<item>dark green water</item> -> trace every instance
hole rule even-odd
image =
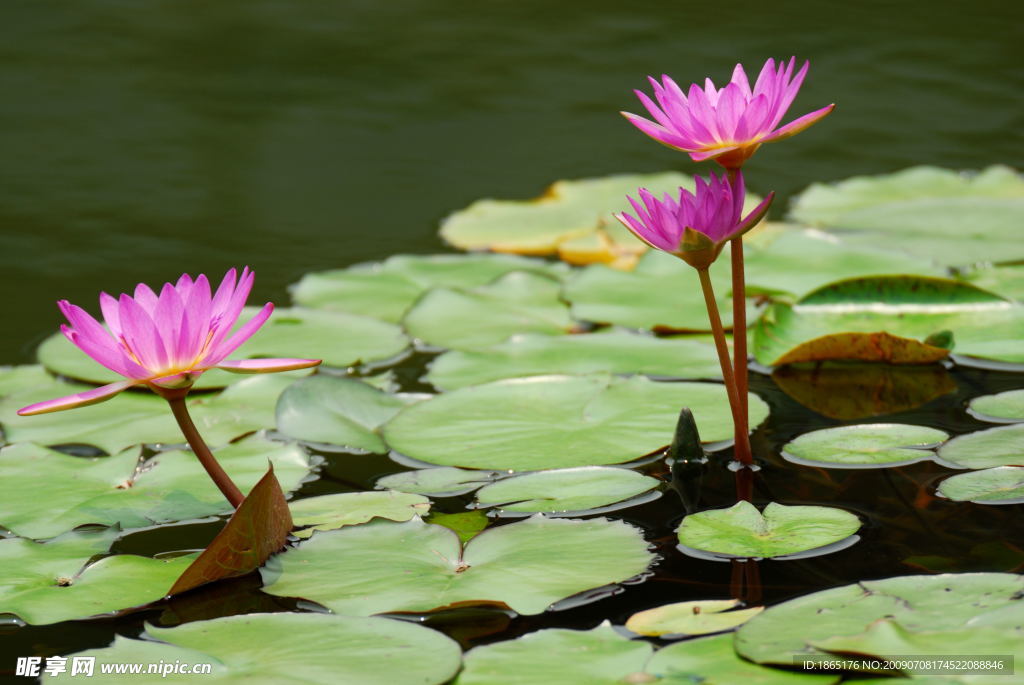
[[[692,166],[684,156],[652,143],[621,119],[616,111],[639,107],[630,89],[644,86],[646,75],[668,72],[681,81],[727,78],[736,60],[758,65],[768,56],[810,58],[811,75],[792,109],[793,116],[835,101],[836,114],[795,139],[763,149],[747,167],[754,190],[778,189],[785,198],[812,181],[883,172],[921,163],[974,169],[997,161],[1021,166],[1022,9],[1014,2],[618,2],[394,0],[289,3],[282,0],[128,2],[113,0],[5,0],[0,7],[0,256],[5,332],[0,341],[0,363],[29,362],[35,345],[61,321],[53,302],[62,296],[95,310],[97,292],[176,278],[182,271],[222,273],[231,265],[249,263],[258,274],[255,298],[286,302],[285,286],[305,272],[408,252],[441,251],[435,228],[441,217],[479,197],[531,197],[557,178]]]

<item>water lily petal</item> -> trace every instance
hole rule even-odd
[[[227,340],[212,348],[207,354],[201,365],[212,366],[218,364],[254,334],[266,322],[273,310],[273,303],[267,303],[256,315],[240,328]]]
[[[106,400],[139,382],[132,380],[126,380],[117,382],[69,396],[33,404],[22,408],[17,411],[17,415],[26,416],[59,411],[98,403]]]
[[[216,368],[235,373],[243,374],[264,373],[287,371],[309,368],[320,364],[322,360],[315,360],[291,358],[257,358],[253,359],[223,361],[216,365]]]
[[[832,112],[835,108],[835,104],[831,104],[825,107],[798,118],[775,131],[760,141],[763,143],[775,141],[793,136],[809,127]]]

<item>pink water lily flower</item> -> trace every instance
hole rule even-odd
[[[628,112],[621,112],[629,121],[650,137],[668,146],[688,153],[697,162],[713,159],[727,169],[737,169],[763,144],[792,136],[807,128],[835,109],[832,104],[798,118],[783,126],[778,126],[797,94],[808,70],[808,62],[794,75],[795,57],[776,66],[774,59],[767,59],[752,89],[742,65],[736,64],[730,83],[719,90],[708,77],[703,88],[693,83],[686,94],[670,77],[663,75],[661,83],[649,76],[656,102],[639,90],[634,91],[655,121]]]
[[[627,196],[635,212],[635,217],[624,211],[614,216],[638,238],[654,248],[675,255],[698,269],[707,269],[718,256],[726,242],[752,229],[765,215],[774,197],[772,192],[745,218],[741,218],[745,197],[745,187],[742,172],[736,172],[736,178],[732,185],[726,177],[713,174],[708,182],[699,177],[695,177],[695,193],[680,188],[677,200],[666,193],[660,201],[643,187],[638,191],[643,204]]]
[[[17,412],[22,416],[74,408],[103,401],[132,386],[145,385],[161,394],[169,390],[187,390],[204,371],[215,368],[238,373],[274,372],[306,368],[320,364],[319,360],[297,359],[253,359],[225,361],[227,357],[254,334],[270,316],[274,306],[269,302],[250,320],[232,333],[253,285],[254,273],[245,267],[239,277],[234,269],[229,270],[214,294],[205,274],[194,280],[186,273],[175,284],[165,283],[158,296],[145,284],[138,284],[132,297],[123,293],[117,299],[103,292],[100,296],[100,305],[106,324],[106,328],[80,307],[63,300],[57,304],[71,325],[61,325],[61,330],[71,342],[101,365],[124,376],[125,380],[74,395],[27,406]]]

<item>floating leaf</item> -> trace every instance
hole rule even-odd
[[[783,446],[783,456],[790,461],[833,468],[868,468],[901,466],[930,458],[934,454],[931,450],[949,438],[948,434],[940,430],[925,427],[902,424],[862,424],[821,429],[804,434]]]
[[[531,470],[620,463],[649,454],[669,444],[680,407],[692,407],[704,441],[728,440],[734,434],[725,389],[719,384],[691,383],[658,383],[641,376],[618,378],[597,374],[588,376],[542,376],[501,381],[456,390],[404,409],[383,428],[386,442],[399,453],[428,463],[490,469]],[[767,407],[757,396],[750,395],[750,425],[756,427],[767,415]]]
[[[436,255],[395,255],[382,262],[357,265],[346,269],[309,273],[292,287],[292,296],[297,305],[368,316],[395,323],[400,322],[406,311],[425,290],[434,287],[468,289],[484,285],[511,271],[525,271],[559,277],[568,271],[566,265],[509,255],[472,254],[466,255],[440,254]]]
[[[637,634],[655,637],[670,635],[701,635],[715,633],[733,629],[745,622],[762,611],[765,607],[756,607],[734,610],[739,604],[739,599],[707,600],[680,602],[665,605],[633,614],[626,622],[626,628]]]
[[[481,510],[446,514],[442,513],[433,513],[426,519],[427,523],[443,526],[456,533],[463,545],[480,533],[489,525],[489,519]]]
[[[946,270],[927,260],[886,249],[870,246],[846,245],[839,237],[819,231],[789,227],[782,227],[762,234],[755,240],[747,241],[745,271],[748,294],[786,295],[800,297],[832,282],[858,277],[902,274],[941,277],[946,275]]]
[[[264,591],[274,595],[300,597],[322,604],[336,613],[352,615],[407,611],[422,612],[462,603],[502,604],[521,614],[538,614],[556,601],[588,589],[622,581],[644,572],[653,558],[638,530],[621,522],[601,519],[579,520],[534,518],[488,530],[471,540],[462,551],[457,537],[451,530],[414,519],[404,523],[378,521],[317,534],[301,546],[276,558],[280,573],[264,568]]]
[[[118,555],[105,557],[88,565],[90,557],[106,552],[117,534],[115,530],[67,533],[47,543],[38,543],[19,538],[0,539],[0,613],[14,614],[27,623],[40,625],[78,619],[144,605],[163,598],[172,582],[192,562],[192,555],[162,561],[134,555]]]
[[[382,618],[363,618],[311,613],[272,613],[229,616],[206,621],[196,621],[169,628],[146,626],[145,640],[131,639],[118,635],[111,646],[79,653],[74,656],[96,657],[96,674],[107,664],[139,663],[144,664],[211,664],[212,673],[200,675],[162,674],[146,682],[176,682],[245,683],[256,685],[276,685],[301,682],[310,685],[335,685],[339,683],[358,683],[362,685],[388,685],[401,684],[438,685],[448,681],[460,667],[461,652],[456,642],[438,632],[408,622]]]
[[[732,648],[732,635],[726,635],[690,640],[655,651],[649,642],[626,639],[605,622],[589,631],[546,629],[530,633],[516,639],[473,648],[464,656],[464,667],[453,685],[533,685],[537,683],[556,683],[560,685],[614,685],[650,683],[704,683],[708,685],[732,685],[737,682],[755,685],[824,685],[837,682],[839,676],[773,669],[750,663],[738,657]]]
[[[773,502],[768,504],[762,514],[752,503],[741,501],[726,509],[709,510],[685,516],[677,532],[680,541],[684,546],[703,552],[735,558],[769,558],[794,554],[823,547],[847,539],[857,531],[861,524],[857,516],[840,509],[815,506],[785,506]]]
[[[769,608],[740,627],[736,635],[735,646],[740,655],[758,663],[774,663],[792,666],[794,658],[823,653],[808,645],[831,637],[858,634],[880,619],[892,619],[909,631],[960,630],[966,625],[993,628],[1020,633],[1024,618],[1024,604],[1020,600],[1024,587],[1024,577],[1013,574],[989,573],[904,576],[874,581],[864,581],[799,597]]]
[[[387,488],[407,492],[438,497],[454,496],[468,493],[492,481],[501,474],[495,471],[470,470],[453,467],[440,467],[407,471],[385,476],[376,482],[376,488]]]
[[[1001,392],[997,394],[978,397],[969,402],[969,413],[981,420],[996,423],[1012,423],[1024,421],[1024,389]]]
[[[928,363],[947,357],[949,350],[928,343],[926,339],[941,331],[952,331],[957,354],[1011,362],[1024,361],[1024,351],[1018,341],[1024,334],[1024,307],[972,286],[951,280],[906,276],[856,278],[832,284],[809,294],[794,305],[779,303],[772,305],[755,327],[754,352],[759,362],[768,365],[779,365],[806,361],[845,359],[899,363]]]
[[[678,258],[653,249],[642,258],[633,272],[627,273],[601,265],[594,265],[578,271],[566,281],[563,293],[572,306],[572,314],[576,319],[601,323],[608,323],[633,328],[672,332],[710,331],[710,325],[697,272]],[[731,280],[728,259],[720,259],[709,269],[724,326],[731,327]],[[754,308],[748,308],[748,320],[753,320]]]
[[[954,501],[967,501],[985,504],[1012,504],[1024,502],[1024,466],[1001,466],[956,475],[946,479],[939,485],[938,493]]]
[[[126,529],[197,518],[229,512],[231,507],[191,452],[171,451],[158,453],[138,469],[140,450],[134,447],[110,457],[88,458],[74,457],[28,443],[21,443],[0,449],[0,469],[5,475],[0,481],[0,525],[24,537],[47,538],[84,524],[116,525]],[[217,450],[217,459],[242,491],[249,491],[266,471],[268,460],[274,464],[286,490],[294,490],[310,469],[309,456],[297,445],[276,443],[259,437],[251,437]]]
[[[721,378],[720,366],[713,342],[706,336],[663,338],[634,334],[621,329],[587,335],[553,336],[531,334],[517,335],[495,346],[476,350],[447,352],[431,362],[429,372],[425,379],[439,389],[448,390],[509,378],[558,373],[573,374],[604,372],[619,374],[643,374],[661,377],[703,379]]]
[[[677,192],[680,186],[693,188],[693,177],[675,172],[667,172],[659,174],[610,176],[602,178],[555,182],[539,199],[528,201],[480,200],[446,218],[441,229],[442,238],[459,249],[468,250],[490,249],[494,251],[536,255],[555,254],[566,241],[588,236],[615,220],[610,215],[627,207],[625,196],[643,186],[658,195],[664,192]],[[599,252],[594,259],[607,262],[606,253]],[[618,234],[608,234],[611,240]]]
[[[232,515],[225,526],[175,582],[167,594],[178,594],[217,580],[244,575],[258,568],[272,555],[284,546],[293,526],[288,506],[271,465],[265,476],[255,485]]]
[[[32,442],[43,445],[82,444],[96,445],[110,455],[137,444],[177,444],[185,442],[165,400],[148,391],[125,392],[106,402],[69,411],[23,417],[16,414],[18,408],[40,401],[90,389],[79,384],[61,383],[52,386],[15,393],[0,401],[0,419],[9,442]],[[246,378],[216,395],[193,394],[188,400],[189,410],[199,430],[211,447],[217,447],[247,433],[274,425],[274,409],[278,396],[294,380],[279,374],[265,374]]]
[[[1024,302],[1024,264],[1019,263],[1010,265],[987,265],[963,272],[958,276],[974,285],[1007,298],[1020,302]]]
[[[307,442],[337,445],[352,449],[381,453],[386,451],[386,446],[378,433],[379,427],[407,405],[422,398],[414,395],[394,395],[377,389],[359,380],[319,374],[290,385],[281,395],[276,408],[277,427],[281,433]]]
[[[454,349],[472,349],[497,344],[514,334],[530,332],[551,335],[567,334],[574,325],[566,305],[559,298],[561,286],[557,280],[529,272],[511,272],[490,284],[467,291],[444,288],[432,288],[408,311],[403,322],[410,335],[430,345]]]
[[[1024,246],[1019,233],[1024,210],[1024,180],[1013,170],[1003,166],[992,166],[977,174],[965,174],[933,167],[916,167],[892,174],[870,177],[854,177],[833,185],[814,184],[794,201],[792,215],[797,221],[837,229],[844,241],[852,244],[873,246],[884,245],[951,265],[963,265],[979,262],[1024,259]]]
[[[21,366],[0,367],[0,397],[30,389],[58,384],[56,380],[40,365],[19,365]]]
[[[618,503],[629,505],[627,501],[659,486],[658,480],[627,469],[596,466],[588,466],[529,473],[501,480],[483,487],[476,493],[476,505],[483,508],[495,507],[499,513],[579,513],[595,509],[605,512]]]
[[[360,492],[333,494],[302,499],[291,503],[290,510],[296,527],[310,526],[293,534],[297,537],[308,538],[316,531],[333,530],[344,526],[360,524],[375,518],[382,518],[394,521],[406,521],[417,515],[423,516],[430,510],[430,501],[424,496],[388,490],[381,492]]]
[[[787,395],[804,406],[826,417],[846,421],[901,412],[919,407],[939,397],[956,391],[957,385],[947,370],[940,365],[898,366],[883,364],[848,362],[817,362],[812,364],[795,364],[779,367],[772,371],[772,379]]]
[[[938,450],[938,455],[943,461],[960,468],[977,469],[1009,465],[1024,466],[1024,424],[1008,425],[959,436],[949,441]]]

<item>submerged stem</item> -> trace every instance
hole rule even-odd
[[[744,430],[741,434],[740,427],[746,425],[740,416],[741,406],[739,400],[733,365],[728,349],[717,303],[715,299],[712,283],[707,269],[697,269],[701,285],[724,380],[735,427],[735,454],[738,460],[746,465],[752,463],[752,458],[748,433]]]
[[[208,474],[233,507],[237,509],[244,499],[244,495],[233,482],[217,461],[196,428],[189,414],[183,395],[179,397],[171,397],[164,395],[168,402],[182,432],[192,450]]]

